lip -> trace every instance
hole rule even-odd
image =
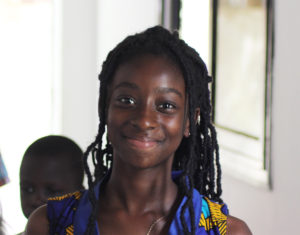
[[[156,146],[157,146],[160,141],[151,138],[141,137],[143,138],[135,137],[126,137],[128,143],[132,146],[139,149],[150,149]]]

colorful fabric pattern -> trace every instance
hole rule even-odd
[[[74,228],[73,224],[74,224],[73,218],[74,220],[74,215],[78,206],[82,193],[81,191],[76,191],[78,192],[67,194],[63,196],[62,196],[51,198],[48,199],[47,210],[48,217],[49,223],[50,234],[60,235],[64,234],[65,235],[73,235],[74,233]]]
[[[90,215],[92,208],[87,191],[83,191],[81,192],[77,192],[65,196],[49,199],[47,208],[48,212],[48,217],[50,224],[50,235],[83,235],[87,227],[89,215]],[[196,235],[225,235],[226,233],[227,219],[228,211],[225,204],[219,204],[210,200],[207,198],[202,196],[198,191],[194,189],[193,196],[193,201],[195,212],[195,219]],[[183,235],[183,227],[181,223],[180,216],[181,209],[187,197],[184,197],[179,206],[169,229],[169,235]],[[96,197],[98,200],[101,183],[95,186]],[[190,221],[189,213],[186,210],[185,217],[186,221]],[[99,235],[98,227],[95,225],[95,235]],[[188,227],[190,227],[190,223],[188,223]]]
[[[206,206],[202,206],[202,210],[201,217],[199,224],[200,227],[204,227],[205,231],[209,231],[214,229],[218,231],[220,235],[224,235],[226,234],[227,224],[227,217],[228,211],[225,204],[222,205],[211,201],[208,198],[204,197],[203,200],[202,205]]]

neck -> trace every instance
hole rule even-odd
[[[122,209],[131,214],[136,214],[149,212],[153,211],[163,215],[169,211],[173,204],[176,198],[178,189],[171,176],[171,166],[163,167],[167,169],[161,169],[161,167],[146,169],[135,169],[127,167],[114,165],[110,178],[106,185],[105,189],[104,196],[109,199],[109,204],[116,208]]]

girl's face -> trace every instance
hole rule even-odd
[[[123,164],[127,164],[142,169],[157,166],[160,164],[168,162],[171,166],[174,154],[180,143],[184,135],[188,137],[189,131],[189,123],[186,108],[186,100],[185,85],[183,77],[179,69],[172,63],[168,60],[162,57],[149,55],[134,59],[120,65],[115,74],[112,83],[109,88],[109,98],[107,119],[108,137],[112,144],[114,151],[114,162],[119,161]]]

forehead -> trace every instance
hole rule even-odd
[[[72,171],[70,166],[71,162],[70,163],[70,158],[66,156],[56,156],[54,157],[50,155],[46,155],[42,156],[26,156],[23,161],[21,166],[20,175],[21,179],[26,178],[35,178],[37,177],[41,179],[62,179],[69,175],[71,175]]]
[[[183,76],[178,66],[172,61],[165,56],[151,55],[145,55],[136,57],[119,65],[113,77],[112,86],[110,87],[114,87],[123,82],[129,82],[140,83],[140,86],[145,87],[149,87],[149,85],[154,85],[154,83],[158,86],[163,86],[174,87],[181,90],[184,95],[185,91],[185,84]]]

